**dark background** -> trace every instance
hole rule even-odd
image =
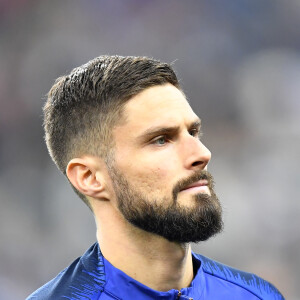
[[[147,55],[170,63],[174,62],[177,73],[194,109],[203,121],[205,143],[214,155],[209,167],[215,178],[217,191],[224,207],[225,231],[214,239],[194,246],[194,250],[237,268],[253,272],[272,282],[291,300],[299,299],[300,257],[300,200],[299,196],[300,114],[300,1],[254,0],[159,1],[141,0],[32,1],[20,0],[0,0],[0,273],[0,300],[23,300],[28,294],[53,277],[90,246],[95,240],[95,228],[93,216],[71,189],[50,159],[43,141],[42,120],[42,108],[45,96],[57,77],[101,54]]]

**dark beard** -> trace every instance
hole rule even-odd
[[[118,202],[118,207],[125,219],[135,226],[145,231],[153,233],[163,237],[172,242],[184,243],[204,241],[213,236],[221,231],[223,226],[221,205],[213,189],[213,179],[209,172],[205,171],[199,171],[192,176],[177,183],[173,190],[173,201],[167,206],[164,205],[170,202],[170,199],[161,199],[158,201],[151,199],[139,192],[131,186],[122,174],[110,165],[109,168]],[[208,179],[211,195],[201,193],[194,195],[192,201],[197,202],[191,207],[182,207],[177,202],[178,193],[183,188],[201,179]]]

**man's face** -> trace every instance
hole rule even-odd
[[[160,235],[169,240],[182,243],[187,242],[195,242],[205,240],[220,231],[222,227],[221,207],[213,189],[213,181],[211,175],[206,171],[207,165],[211,157],[210,151],[200,142],[200,121],[189,105],[181,91],[169,84],[149,88],[134,97],[125,105],[124,112],[125,122],[114,128],[113,135],[115,142],[114,158],[108,165],[116,197],[117,208],[130,223],[146,231]]]

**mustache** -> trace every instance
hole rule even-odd
[[[212,190],[213,192],[214,185],[214,181],[213,177],[208,171],[204,170],[199,170],[201,171],[196,171],[195,173],[188,177],[180,180],[174,187],[172,192],[173,196],[173,199],[176,201],[178,193],[190,185],[200,180],[207,180],[208,182],[208,186],[211,192]]]

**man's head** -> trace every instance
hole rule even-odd
[[[44,125],[46,142],[50,155],[60,170],[66,175],[66,169],[69,162],[72,158],[87,154],[94,155],[107,159],[113,148],[112,128],[118,123],[122,121],[122,111],[124,106],[129,99],[149,87],[169,83],[179,88],[177,76],[169,65],[153,59],[142,57],[100,56],[75,69],[68,75],[58,78],[48,94],[48,98],[44,108]],[[89,205],[88,201],[85,196],[76,190],[80,197]]]
[[[145,58],[106,57],[97,59],[78,69],[73,70],[70,75],[59,80],[50,92],[48,102],[45,107],[45,124],[47,145],[53,158],[59,167],[68,177],[70,181],[80,193],[85,195],[96,205],[102,200],[109,201],[112,207],[120,216],[139,229],[159,235],[171,241],[186,242],[205,240],[222,229],[221,206],[214,192],[212,176],[206,171],[211,155],[209,151],[200,140],[200,120],[191,108],[183,93],[179,88],[177,79],[170,66]]]
[[[132,224],[145,231],[154,233],[167,239],[167,240],[181,243],[203,241],[220,231],[222,227],[221,207],[214,190],[212,177],[206,170],[212,154],[200,141],[201,131],[201,123],[199,118],[192,110],[183,93],[177,88],[170,84],[148,88],[131,99],[124,108],[124,115],[127,121],[114,127],[113,134],[115,141],[115,151],[113,159],[108,165],[109,173],[111,178],[117,206],[122,215]]]

